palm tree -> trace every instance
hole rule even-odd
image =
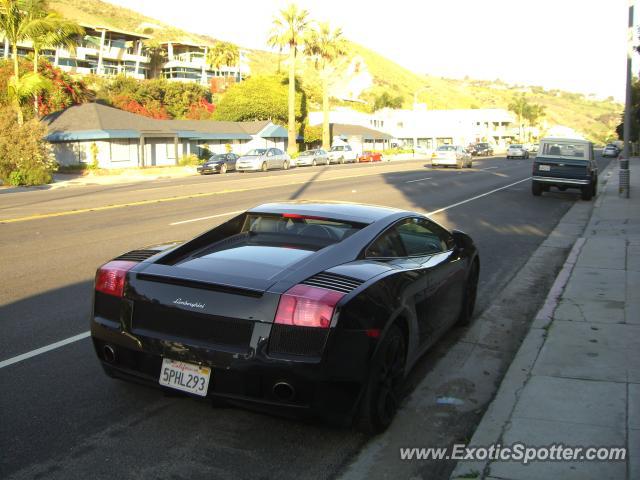
[[[223,65],[230,67],[237,66],[240,60],[240,56],[238,46],[229,42],[217,41],[207,54],[206,63],[217,70]]]
[[[297,152],[295,114],[295,66],[297,49],[303,45],[305,35],[309,25],[309,11],[301,9],[292,3],[286,8],[280,11],[280,15],[273,18],[273,28],[269,40],[279,37],[278,43],[288,46],[289,52],[289,74],[288,107],[288,152],[291,154]]]
[[[43,15],[46,4],[44,0],[0,0],[0,30],[7,39],[11,45],[14,70],[14,74],[9,81],[9,95],[16,110],[17,118],[20,125],[24,123],[23,113],[20,105],[23,100],[25,92],[32,90],[32,94],[43,89],[40,88],[47,84],[42,78],[38,82],[33,78],[33,74],[20,78],[17,48],[19,42],[41,36],[55,28],[55,23],[50,14]]]
[[[307,40],[305,44],[307,54],[314,58],[316,66],[321,72],[323,97],[322,101],[323,115],[322,138],[322,149],[329,150],[331,143],[329,128],[329,98],[328,87],[329,77],[331,73],[330,68],[333,61],[347,54],[347,46],[346,41],[342,35],[342,31],[339,27],[332,31],[328,22],[320,22],[317,27],[310,30]]]
[[[32,36],[31,40],[34,52],[33,59],[33,72],[38,74],[38,63],[41,50],[45,48],[56,48],[61,47],[71,51],[75,50],[77,36],[84,34],[84,29],[76,23],[65,19],[54,13],[44,15],[52,22],[52,29],[41,34]],[[38,114],[38,94],[36,94],[34,100],[34,109],[37,116]]]
[[[278,52],[277,73],[280,74],[281,70],[281,66],[282,52],[286,45],[284,38],[276,28],[274,27],[270,33],[267,42],[268,46],[272,48],[277,48]]]
[[[540,119],[546,114],[544,106],[539,104],[532,104],[527,109],[525,113],[525,117],[531,128],[532,127],[536,127],[538,124]],[[531,130],[529,133],[529,142],[531,135]]]
[[[527,100],[524,93],[514,99],[513,102],[508,105],[508,109],[516,114],[518,120],[518,124],[520,141],[523,141],[522,136],[522,120],[527,116],[530,105]]]
[[[15,110],[17,114],[18,124],[23,126],[24,118],[21,105],[29,98],[36,97],[43,92],[50,90],[52,87],[52,82],[47,78],[37,73],[31,72],[27,72],[23,75],[18,77],[11,76],[8,83],[8,99]]]

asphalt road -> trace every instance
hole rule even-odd
[[[472,235],[480,249],[482,265],[478,312],[487,307],[577,199],[577,193],[551,193],[535,199],[530,192],[531,161],[497,158],[477,159],[473,169],[430,169],[421,161],[309,168],[267,173],[181,178],[125,185],[72,187],[61,189],[0,192],[0,478],[324,478],[334,476],[367,440],[354,431],[283,419],[232,408],[212,408],[207,402],[181,397],[167,397],[155,390],[106,378],[86,338],[4,367],[1,362],[87,331],[93,275],[97,266],[118,254],[138,247],[189,238],[225,220],[230,214],[263,202],[292,199],[318,199],[364,202],[437,213],[433,217],[449,227],[462,229]]]

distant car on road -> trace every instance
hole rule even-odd
[[[357,160],[358,158],[358,162],[379,162],[383,160],[383,156],[382,153],[378,152],[368,151],[364,151],[362,154],[358,155]]]
[[[465,166],[471,169],[472,165],[472,156],[460,145],[443,145],[438,147],[434,153],[432,159],[432,167],[441,166],[454,166],[459,169],[461,169]]]
[[[308,150],[304,152],[301,152],[296,160],[296,166],[305,166],[328,165],[329,161],[328,155],[326,151],[322,149],[314,149],[312,150]]]
[[[476,144],[469,144],[466,148],[467,152],[473,156],[479,155],[478,154]]]
[[[475,153],[475,155],[480,156],[490,156],[494,153],[493,149],[489,143],[483,142],[479,142],[481,143],[477,143],[474,147]]]
[[[357,155],[350,145],[334,145],[331,150],[328,154],[329,158],[329,163],[343,163],[356,162]]]
[[[508,147],[506,154],[506,158],[509,159],[517,158],[528,159],[529,157],[529,151],[521,144],[513,144]]]
[[[197,167],[197,172],[203,175],[217,173],[223,174],[229,171],[234,171],[236,167],[236,162],[239,157],[236,153],[227,153],[225,154],[213,154],[204,164]]]
[[[581,139],[545,138],[540,142],[540,150],[533,163],[532,192],[533,196],[540,196],[544,191],[548,191],[551,186],[556,187],[561,191],[571,188],[580,189],[582,200],[590,200],[597,194],[598,168],[594,155],[592,143]]]
[[[277,168],[288,169],[291,165],[291,160],[288,154],[277,148],[259,148],[251,150],[236,160],[236,170],[241,172],[248,171],[266,171],[273,168]]]
[[[281,413],[318,416],[343,424],[355,422],[366,433],[378,433],[390,426],[399,405],[405,379],[420,357],[452,326],[471,322],[476,298],[480,260],[472,238],[459,231],[447,229],[420,213],[377,206],[323,202],[269,203],[250,209],[184,243],[130,251],[99,267],[95,279],[90,333],[97,358],[107,375],[193,396]]]
[[[614,144],[607,144],[604,148],[602,154],[603,157],[617,157],[620,153],[620,149]]]

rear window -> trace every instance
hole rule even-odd
[[[555,142],[551,143],[543,143],[542,154],[544,156],[553,156],[570,157],[580,159],[587,159],[586,155],[587,145],[578,143],[564,142]]]
[[[282,247],[301,248],[315,250],[340,242],[365,226],[365,224],[293,214],[275,215],[249,213],[246,217],[240,233],[247,235],[247,242],[253,245],[278,246]]]
[[[522,145],[520,144],[514,144],[510,145],[510,148],[517,148],[521,149],[522,147]]]

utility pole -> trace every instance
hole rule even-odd
[[[619,183],[619,195],[624,198],[629,198],[630,179],[629,166],[629,159],[631,155],[630,147],[631,127],[632,93],[632,66],[633,44],[634,6],[635,0],[629,0],[628,29],[627,65],[626,94],[623,130],[623,140],[624,144],[622,157],[620,158]]]

